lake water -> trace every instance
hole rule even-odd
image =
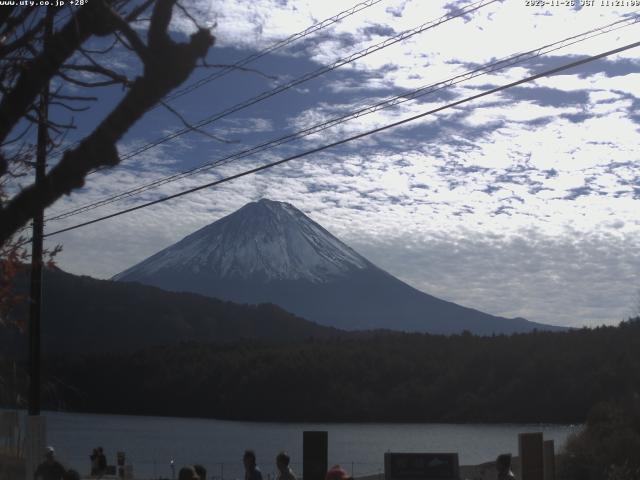
[[[578,430],[580,426],[557,425],[483,424],[462,425],[446,424],[333,424],[311,423],[264,423],[161,417],[147,417],[43,412],[47,419],[48,443],[55,447],[57,456],[63,463],[84,473],[89,471],[89,455],[94,447],[103,446],[110,465],[115,463],[115,451],[126,452],[127,462],[133,465],[136,478],[171,478],[170,460],[174,459],[177,474],[180,467],[188,464],[201,463],[208,469],[208,478],[221,477],[231,480],[242,477],[242,453],[249,448],[255,450],[265,480],[275,471],[274,458],[279,451],[286,450],[291,455],[293,469],[297,473],[302,471],[302,432],[306,430],[327,430],[329,439],[329,465],[339,463],[357,476],[383,472],[383,456],[386,451],[405,452],[459,452],[460,464],[475,464],[493,460],[499,453],[510,452],[517,454],[517,434],[523,432],[544,432],[544,439],[553,439],[557,449],[564,444],[569,434]]]

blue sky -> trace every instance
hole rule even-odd
[[[376,264],[410,284],[433,295],[494,314],[568,326],[614,324],[637,312],[640,263],[640,188],[639,159],[640,49],[633,49],[596,62],[453,108],[382,133],[223,185],[48,239],[48,244],[63,244],[58,266],[74,273],[107,278],[251,201],[264,197],[290,202]],[[365,105],[455,76],[504,56],[529,50],[611,23],[633,12],[631,7],[606,7],[599,1],[585,7],[529,7],[521,0],[506,0],[445,23],[206,126],[204,130],[231,143],[226,143],[192,132],[129,159],[117,168],[89,176],[86,187],[50,207],[47,217],[307,127]],[[355,52],[471,3],[434,0],[384,0],[249,66],[267,75],[236,71],[170,103],[193,123]],[[634,24],[513,67],[476,78],[431,95],[368,115],[309,137],[149,191],[140,196],[47,225],[48,232],[185,189],[401,119],[577,59],[637,41],[640,24]],[[339,12],[357,2],[307,0],[191,0],[184,3],[201,23],[212,27],[217,40],[207,59],[212,64],[229,64]],[[159,107],[137,124],[118,147],[122,154],[182,127],[179,118]],[[69,137],[70,142],[87,132],[123,93],[119,88],[101,90],[99,104],[88,113],[75,117],[80,128]],[[192,21],[177,14],[172,27],[177,37],[193,30]],[[136,67],[123,54],[111,58],[112,65],[135,73]],[[200,68],[187,85],[213,71]]]

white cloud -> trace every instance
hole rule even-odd
[[[637,61],[631,53],[612,58],[606,74],[577,70],[524,85],[529,95],[503,93],[489,96],[336,151],[328,151],[252,176],[49,239],[65,243],[60,265],[74,272],[109,277],[252,200],[262,197],[291,202],[388,271],[434,295],[495,314],[574,326],[617,322],[626,316],[635,295],[639,263],[637,239],[639,230],[636,168],[640,143],[633,101],[639,97],[640,71],[612,76],[616,69]],[[371,88],[388,88],[394,93],[445,79],[482,62],[534,47],[611,21],[621,13],[610,9],[537,9],[524,6],[524,2],[505,2],[484,8],[465,20],[459,19],[366,58],[343,70],[347,74],[322,91],[322,102],[271,118],[262,111],[246,120],[231,118],[219,123],[216,134],[241,135],[250,144],[252,132],[280,136],[279,124],[286,124],[290,131],[304,128],[382,98]],[[216,35],[220,46],[258,49],[346,8],[342,1],[198,1],[196,7],[203,22],[217,20]],[[313,38],[305,51],[311,61],[328,63],[382,39],[374,29],[399,32],[444,14],[445,1],[384,1],[331,27],[325,36]],[[196,155],[204,162],[221,156],[204,152],[190,136],[148,152],[118,169],[90,177],[85,190],[62,200],[51,209],[52,214],[173,173]],[[315,134],[296,146],[276,149],[226,167],[166,185],[141,197],[147,201],[212,181],[227,174],[283,157],[285,153],[341,139],[443,105],[433,96],[426,103],[409,102]],[[450,90],[455,99],[479,93],[487,87],[522,79],[537,69],[526,65],[474,79]],[[555,55],[585,55],[621,45],[638,31],[638,25],[561,50]],[[56,228],[135,204],[131,199],[48,227]],[[140,137],[120,146],[124,152],[150,139]],[[318,93],[309,85],[305,100]],[[176,21],[176,28],[186,28],[186,19]]]
[[[382,77],[370,78],[371,87],[396,85],[408,88],[416,87],[426,79],[447,78],[457,70],[456,63],[469,62],[482,63],[514,53],[537,48],[545,43],[587,31],[619,19],[625,11],[606,8],[584,8],[579,11],[569,8],[552,8],[544,9],[527,7],[521,2],[499,2],[484,7],[468,15],[465,19],[457,18],[359,60],[349,68],[371,72],[380,70]],[[237,1],[197,0],[193,5],[204,17],[217,22],[216,33],[219,46],[228,46],[261,49],[345,9],[345,3],[337,1],[315,2]],[[331,26],[320,36],[313,36],[307,50],[308,58],[320,64],[328,64],[378,42],[384,37],[368,35],[372,25],[387,32],[404,32],[449,13],[444,9],[446,2],[430,2],[418,1],[400,2],[396,0],[375,5],[353,15]],[[619,46],[627,40],[633,40],[637,26],[632,26],[570,46],[565,51],[575,55],[593,54]],[[618,54],[617,58],[637,58],[632,52]],[[634,88],[630,77],[625,88]],[[395,68],[381,70],[389,65]],[[458,3],[460,9],[467,4]]]
[[[464,120],[472,126],[477,126],[485,124],[489,122],[500,122],[506,120],[514,122],[531,122],[536,120],[558,116],[562,114],[573,114],[580,113],[582,109],[575,107],[558,107],[542,106],[530,101],[521,101],[516,103],[504,101],[495,106],[479,108],[473,108],[471,112]]]

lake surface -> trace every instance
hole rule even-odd
[[[327,430],[329,439],[329,465],[340,463],[356,476],[383,472],[383,456],[386,451],[405,452],[459,452],[460,464],[475,464],[493,460],[500,453],[510,452],[517,455],[517,434],[523,432],[543,432],[545,440],[554,439],[557,451],[564,444],[569,434],[579,430],[580,426],[559,425],[483,424],[462,425],[446,424],[333,424],[311,423],[263,423],[163,417],[149,417],[43,412],[47,419],[48,443],[55,447],[58,458],[66,465],[88,474],[91,449],[102,445],[110,464],[115,464],[115,451],[125,451],[128,463],[133,465],[136,478],[171,478],[170,460],[175,460],[176,475],[183,465],[199,463],[208,469],[208,478],[223,478],[231,480],[242,477],[242,453],[249,448],[254,449],[265,480],[275,472],[274,458],[281,449],[290,453],[294,472],[302,473],[302,436],[304,430]]]

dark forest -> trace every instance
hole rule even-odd
[[[46,362],[48,408],[76,411],[148,415],[190,416],[226,419],[300,421],[479,422],[584,422],[590,409],[599,402],[618,401],[635,397],[640,391],[640,319],[633,319],[616,326],[558,332],[539,332],[506,336],[480,337],[465,333],[452,336],[382,332],[290,343],[249,342],[221,345],[190,342],[172,346],[147,348],[134,353],[57,355]]]

